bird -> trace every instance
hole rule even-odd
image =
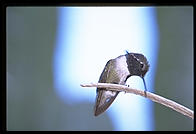
[[[143,54],[137,53],[129,53],[127,50],[125,55],[121,55],[114,59],[110,59],[106,64],[100,76],[98,83],[109,83],[116,84],[125,85],[126,82],[128,78],[135,75],[141,77],[143,80],[145,88],[145,91],[147,91],[145,82],[144,77],[146,73],[149,69],[149,65],[147,60],[145,56]],[[96,93],[96,97],[94,109],[94,116],[97,116],[105,112],[115,99],[119,93],[119,91],[114,91],[108,90],[104,88],[97,88]]]

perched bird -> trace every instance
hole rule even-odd
[[[145,90],[146,92],[146,85],[144,79],[144,77],[149,68],[149,65],[147,60],[145,56],[141,54],[135,53],[128,53],[127,51],[127,54],[119,56],[117,58],[109,60],[105,66],[105,67],[100,77],[98,82],[101,83],[108,83],[125,85],[126,82],[129,77],[134,75],[139,76],[143,79]],[[96,101],[94,109],[94,115],[97,116],[104,112],[112,103],[117,96],[119,92],[120,91],[113,91],[102,88],[97,88],[96,93],[97,93],[96,97]]]

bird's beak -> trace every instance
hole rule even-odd
[[[146,84],[144,78],[145,77],[141,77],[143,81],[145,89],[145,91],[147,91]]]

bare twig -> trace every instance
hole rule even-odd
[[[194,119],[194,111],[191,110],[182,105],[179,104],[173,101],[160,96],[149,92],[146,92],[146,98],[148,98],[155,102],[159,103],[168,107],[180,113],[193,119]],[[133,93],[137,95],[139,95],[145,97],[145,92],[142,90],[135,89],[122,85],[115,84],[103,83],[99,83],[95,84],[81,84],[82,87],[94,87],[103,88],[107,88],[107,90],[119,91],[123,91],[127,93]]]

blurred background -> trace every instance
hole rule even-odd
[[[7,23],[6,33],[7,39],[7,130],[26,130],[33,131],[56,130],[58,131],[67,130],[135,130],[142,131],[147,130],[151,131],[162,130],[193,130],[193,120],[162,105],[152,102],[145,98],[131,94],[120,93],[109,109],[98,117],[94,117],[93,110],[96,94],[96,88],[81,88],[79,84],[88,83],[96,83],[105,65],[108,60],[124,54],[126,50],[130,52],[142,53],[146,56],[150,64],[150,69],[145,77],[148,91],[152,92],[175,101],[193,110],[193,7],[189,6],[133,7],[101,7],[97,6],[91,7],[75,7],[7,7],[6,15]],[[126,81],[129,86],[144,90],[142,79],[134,76],[133,76]]]

